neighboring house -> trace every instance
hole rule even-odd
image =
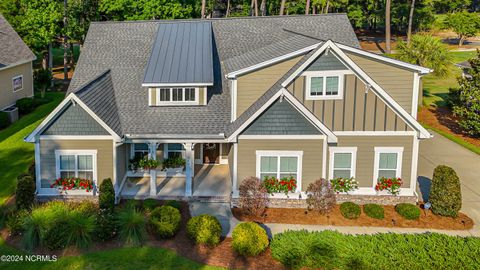
[[[93,179],[97,185],[105,178],[112,178],[118,197],[192,198],[229,199],[238,197],[238,188],[243,179],[252,176],[294,176],[299,187],[288,199],[301,201],[309,184],[320,178],[355,177],[361,186],[355,193],[361,199],[390,203],[400,200],[415,200],[419,140],[432,137],[416,120],[418,103],[421,96],[421,76],[432,70],[402,62],[361,50],[347,16],[342,14],[327,15],[267,17],[173,21],[112,22],[92,23],[66,98],[25,140],[35,144],[37,190],[39,195],[58,195],[51,185],[54,178],[76,176]],[[134,169],[130,160],[136,157],[162,160],[180,156],[186,159],[185,169],[149,170]],[[401,177],[404,182],[399,197],[377,194],[374,187],[380,176]],[[282,194],[276,194],[279,204],[285,206]],[[85,191],[69,191],[68,194],[85,194]]]
[[[0,110],[3,110],[14,105],[17,100],[21,98],[30,97],[34,96],[33,85],[33,78],[32,63],[36,58],[32,52],[2,15],[0,13]]]

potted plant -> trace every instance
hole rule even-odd
[[[263,183],[268,193],[273,196],[275,192],[276,193],[283,193],[288,196],[288,193],[293,193],[296,191],[297,183],[296,179],[292,176],[288,177],[284,177],[280,179],[280,180],[275,177],[273,177],[265,176]]]
[[[167,171],[168,172],[178,173],[182,173],[184,170],[186,164],[186,160],[181,157],[182,156],[175,156],[177,157],[173,157],[165,159],[162,164],[163,165],[163,169]]]
[[[159,166],[159,162],[157,160],[146,158],[139,160],[138,166],[142,168],[146,171],[157,168]]]
[[[86,192],[89,192],[93,190],[94,185],[92,180],[74,177],[70,177],[72,178],[59,178],[55,180],[53,184],[51,184],[50,188],[57,188],[60,192],[61,193],[65,193],[69,190],[86,190]]]
[[[341,193],[347,193],[358,189],[358,182],[353,178],[355,177],[352,177],[348,178],[337,178],[330,180],[331,183],[334,191],[338,194]]]
[[[375,188],[377,192],[385,190],[390,194],[395,195],[395,196],[399,194],[401,188],[402,182],[400,178],[387,178],[383,177],[378,180],[378,181],[375,187]]]

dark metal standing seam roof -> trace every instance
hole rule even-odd
[[[206,85],[213,85],[214,80],[213,75],[213,66],[212,25],[210,21],[205,22],[193,21],[192,22],[170,23],[164,23],[159,25],[157,33],[148,63],[146,67],[143,84],[173,85],[191,84]]]

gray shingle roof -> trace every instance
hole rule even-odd
[[[267,17],[257,17],[201,20],[201,22],[211,22],[213,30],[213,69],[214,85],[208,88],[207,106],[165,107],[148,107],[148,90],[141,86],[146,68],[159,26],[165,24],[173,24],[185,22],[200,22],[200,20],[166,21],[144,21],[92,23],[89,30],[76,70],[69,88],[69,92],[76,92],[80,86],[93,79],[106,70],[110,69],[111,82],[118,111],[118,129],[122,130],[121,134],[151,136],[161,134],[174,138],[178,136],[207,137],[218,138],[219,133],[227,133],[243,119],[243,115],[231,125],[231,105],[230,90],[225,76],[228,71],[257,64],[276,57],[329,39],[351,46],[358,47],[358,42],[345,14],[329,14],[327,15]],[[261,99],[252,106],[254,111],[258,103],[266,102]],[[92,103],[92,106],[102,106],[100,102]],[[278,88],[278,83],[266,93]]]
[[[166,85],[175,84],[188,84],[195,83],[198,85],[213,85],[213,60],[212,53],[213,49],[212,42],[212,29],[211,22],[207,21],[203,22],[163,23],[159,25],[157,34],[154,42],[152,51],[145,71],[145,75],[143,83],[150,84]]]
[[[0,69],[20,62],[32,61],[36,58],[32,51],[28,47],[19,36],[12,27],[0,13]]]

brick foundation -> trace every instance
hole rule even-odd
[[[415,196],[402,196],[380,195],[352,195],[336,194],[337,203],[342,203],[347,201],[362,205],[364,204],[373,203],[383,205],[395,205],[401,203],[408,203],[415,204],[419,199]],[[305,199],[291,198],[271,198],[270,196],[268,207],[273,208],[307,208],[307,204]],[[238,198],[232,198],[231,202],[232,206],[238,206]]]

